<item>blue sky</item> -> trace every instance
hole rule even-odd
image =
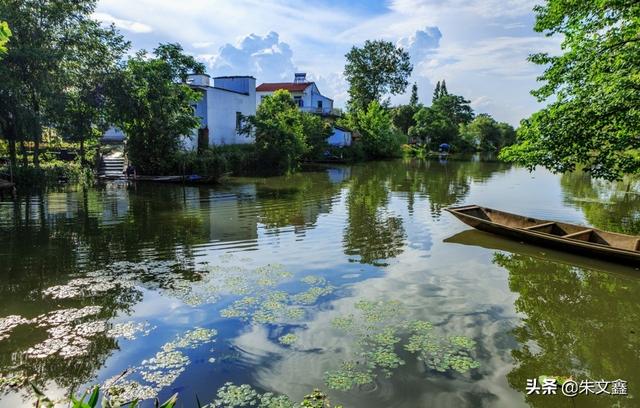
[[[107,23],[114,22],[132,42],[135,49],[151,49],[161,42],[179,42],[190,53],[206,64],[211,75],[254,75],[259,83],[290,80],[295,70],[305,72],[318,83],[321,92],[335,100],[336,105],[343,106],[347,96],[347,84],[342,75],[345,53],[354,45],[361,45],[366,39],[383,39],[394,42],[410,51],[414,67],[412,82],[417,82],[422,103],[430,104],[433,87],[438,80],[446,79],[449,91],[469,98],[475,110],[492,114],[495,118],[515,124],[541,107],[528,92],[536,86],[536,78],[542,70],[526,61],[527,54],[540,51],[557,52],[559,42],[532,31],[534,16],[532,10],[537,1],[527,0],[419,0],[353,1],[325,0],[310,2],[279,0],[268,1],[254,0],[100,0],[94,17]],[[391,102],[400,103],[408,101],[408,94],[393,97]]]

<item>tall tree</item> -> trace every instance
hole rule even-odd
[[[408,85],[408,78],[413,70],[408,52],[395,46],[392,42],[380,40],[366,40],[362,48],[354,47],[346,54],[346,62],[344,74],[349,84],[349,108],[353,110],[366,110],[373,101],[383,103],[383,97],[389,94],[393,95],[403,93]]]
[[[441,112],[451,120],[456,126],[464,123],[468,123],[472,121],[474,117],[473,110],[470,105],[470,101],[461,96],[446,93],[441,95],[437,100],[432,103],[432,108]]]
[[[205,68],[191,56],[182,55],[182,48],[175,44],[163,44],[156,48],[151,57],[143,50],[128,60],[123,72],[113,80],[109,87],[111,115],[115,124],[123,130],[128,138],[126,148],[129,158],[141,174],[161,174],[170,167],[177,151],[180,147],[181,137],[188,135],[199,125],[199,120],[193,113],[191,105],[201,99],[201,94],[181,81],[186,71],[202,72]],[[167,49],[174,55],[167,59]]]
[[[107,114],[107,87],[110,80],[117,72],[120,67],[121,60],[129,45],[114,28],[103,29],[98,22],[90,20],[79,24],[74,36],[70,40],[67,48],[73,51],[63,66],[63,76],[64,85],[56,120],[56,127],[63,135],[68,140],[79,143],[79,152],[83,165],[85,162],[85,140],[98,138],[110,123]]]
[[[43,127],[50,124],[48,114],[61,93],[61,79],[62,67],[71,52],[67,47],[78,25],[82,22],[88,20],[95,9],[96,0],[58,1],[24,0],[3,0],[0,4],[0,16],[11,23],[12,34],[11,45],[0,67],[0,78],[4,79],[0,82],[0,92],[10,99],[19,100],[20,109],[25,108],[28,114],[24,115],[11,108],[0,113],[6,123],[26,118],[30,121],[30,134],[34,144],[33,164],[39,167],[39,153]],[[25,129],[25,125],[16,124],[16,128]]]
[[[535,7],[536,17],[535,30],[561,39],[563,52],[559,56],[542,53],[531,55],[529,60],[547,67],[540,79],[544,84],[532,93],[541,101],[552,99],[549,105],[522,122],[518,134],[518,144],[502,152],[502,158],[522,164],[530,168],[541,165],[555,172],[568,172],[581,166],[594,176],[610,179],[617,179],[628,173],[640,172],[640,71],[640,2],[629,0],[583,0],[568,2],[561,0],[548,0],[543,4]]]
[[[411,94],[409,104],[412,106],[418,106],[419,102],[418,92],[418,88],[416,83],[415,82],[412,86]]]
[[[446,82],[443,78],[440,89],[440,97],[443,96],[449,95],[446,84]]]
[[[432,103],[439,98],[441,90],[441,86],[440,81],[438,81],[434,90],[434,91],[432,99]]]

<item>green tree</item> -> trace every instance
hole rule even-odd
[[[392,109],[392,116],[393,122],[396,128],[406,135],[408,135],[410,128],[415,125],[415,121],[414,116],[421,107],[419,101],[417,84],[413,83],[410,100],[408,105],[400,105]]]
[[[85,164],[85,141],[98,139],[109,124],[109,119],[107,113],[107,87],[111,77],[117,74],[123,56],[129,46],[115,28],[103,29],[97,21],[88,20],[81,23],[67,47],[71,52],[63,67],[62,79],[64,84],[55,119],[57,128],[67,140],[79,143],[79,153],[82,163]]]
[[[0,93],[9,100],[19,101],[15,109],[4,110],[0,113],[5,123],[11,123],[10,127],[26,133],[34,144],[33,164],[39,168],[40,143],[44,126],[51,126],[51,112],[54,105],[58,103],[64,81],[60,80],[64,72],[63,66],[74,51],[67,46],[76,36],[78,28],[82,23],[88,21],[95,8],[96,0],[61,1],[21,0],[5,0],[0,3],[0,16],[11,23],[12,34],[11,45],[0,66]],[[28,123],[19,123],[15,121],[24,121]]]
[[[347,62],[345,66],[344,74],[349,84],[349,98],[348,105],[351,110],[367,110],[371,102],[375,101],[382,103],[382,98],[387,94],[396,95],[404,92],[408,84],[408,78],[413,70],[408,52],[395,46],[392,42],[380,40],[367,40],[362,48],[354,47],[345,55]]]
[[[360,141],[368,158],[375,159],[398,157],[401,153],[401,145],[406,142],[406,136],[402,134],[394,127],[390,112],[386,109],[378,102],[374,100],[369,105],[367,109],[363,111],[357,111],[349,115],[348,120],[348,126],[358,132],[360,136]]]
[[[311,119],[306,119],[295,103],[290,93],[285,90],[278,90],[273,94],[265,97],[260,104],[254,117],[247,118],[248,123],[243,132],[255,134],[255,143],[259,160],[265,168],[271,169],[274,173],[281,174],[293,171],[297,169],[304,154],[310,150],[305,133],[305,124],[309,127]]]
[[[470,106],[470,101],[465,99],[464,97],[447,93],[442,93],[432,104],[432,108],[439,111],[457,125],[471,122],[474,117],[473,109]],[[446,92],[446,88],[444,88],[444,92]]]
[[[518,144],[503,151],[501,158],[533,168],[539,165],[556,172],[574,171],[579,165],[596,177],[619,180],[624,174],[640,172],[640,91],[640,3],[631,0],[611,1],[582,0],[578,1],[549,0],[535,8],[536,16],[535,30],[562,39],[562,54],[553,56],[545,53],[530,55],[530,61],[547,67],[540,79],[544,84],[532,93],[541,101],[553,99],[549,105],[522,122],[518,134]]]
[[[489,114],[479,114],[473,121],[468,124],[461,124],[459,130],[461,139],[465,148],[470,150],[493,151],[497,151],[510,142],[515,132],[511,126],[505,123],[498,123]]]
[[[422,142],[429,145],[432,149],[436,149],[440,144],[445,143],[452,145],[456,148],[461,149],[465,147],[460,139],[459,130],[459,125],[468,123],[472,121],[474,115],[468,101],[461,96],[446,93],[446,86],[443,81],[436,86],[439,90],[438,96],[434,95],[434,101],[430,107],[424,107],[418,110],[414,117],[416,124],[411,129],[409,133],[411,138]]]
[[[452,144],[457,143],[458,135],[458,126],[451,117],[447,115],[444,111],[433,106],[421,108],[415,115],[414,118],[416,124],[409,130],[409,136],[413,139],[427,145],[432,149],[436,149],[440,144],[445,143]]]
[[[432,99],[432,103],[433,102],[440,96],[440,92],[441,88],[440,81],[438,81],[435,87]]]
[[[409,129],[415,125],[415,121],[414,116],[418,109],[418,107],[408,104],[410,105],[401,105],[396,107],[392,109],[392,118],[394,126],[405,135],[409,135]]]
[[[449,95],[446,85],[446,83],[444,79],[442,81],[438,81],[434,90],[433,96],[432,99],[432,103],[434,103],[441,97]]]
[[[12,34],[7,23],[3,21],[0,21],[0,55],[1,55],[7,52],[7,48],[6,45],[8,42]]]
[[[193,114],[192,105],[201,98],[201,94],[181,81],[186,71],[203,72],[204,66],[191,57],[182,54],[182,48],[176,44],[162,44],[154,50],[152,57],[143,50],[128,60],[124,69],[110,84],[111,116],[115,125],[122,129],[128,137],[126,149],[129,158],[141,174],[161,174],[170,168],[177,152],[180,147],[181,137],[190,134],[199,124],[199,119]],[[166,54],[172,54],[169,59]]]
[[[320,159],[329,146],[328,139],[332,133],[332,129],[331,125],[319,116],[310,113],[300,112],[300,119],[302,126],[302,132],[306,139],[307,149],[304,156],[306,159],[313,160]]]
[[[409,105],[414,106],[414,107],[419,105],[418,88],[417,83],[414,83],[412,86],[410,99],[409,104]]]

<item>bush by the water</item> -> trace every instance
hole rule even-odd
[[[69,162],[57,160],[43,161],[38,169],[32,165],[19,165],[10,170],[8,163],[4,166],[0,167],[0,178],[7,179],[12,179],[17,186],[21,187],[38,187],[70,182],[74,183],[85,182],[90,183],[94,178],[93,171],[89,168],[81,166],[79,160]]]
[[[257,154],[254,144],[240,145],[212,146],[199,152],[193,151],[182,151],[177,153],[172,161],[170,173],[181,175],[197,175],[214,180],[218,180],[228,174],[237,176],[254,174],[258,171],[257,166]]]

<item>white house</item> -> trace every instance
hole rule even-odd
[[[201,119],[201,126],[192,135],[185,137],[185,148],[194,149],[201,143],[209,145],[219,145],[252,143],[254,138],[239,134],[242,116],[256,115],[256,79],[251,76],[223,76],[213,78],[213,86],[209,76],[205,74],[194,74],[188,76],[187,83],[194,89],[201,91],[202,99],[193,106],[195,114]]]
[[[321,94],[315,82],[307,82],[305,73],[295,73],[293,82],[277,83],[263,83],[256,88],[256,104],[259,106],[264,97],[272,94],[278,90],[286,90],[290,92],[301,111],[327,116],[331,115],[333,111],[333,100]],[[350,130],[333,125],[333,133],[328,139],[328,143],[333,146],[337,146],[341,147],[350,146],[352,142],[352,136]]]
[[[333,109],[333,100],[321,94],[315,82],[307,82],[305,73],[296,73],[294,77],[294,82],[276,83],[263,83],[256,88],[256,104],[259,105],[264,97],[272,94],[278,90],[285,90],[289,91],[302,111],[326,115],[331,114]]]
[[[198,75],[188,75],[187,82],[192,88],[201,91],[202,97],[193,107],[195,115],[200,118],[201,122],[199,129],[194,130],[192,135],[183,136],[183,144],[186,149],[196,149],[199,142],[209,145],[216,145],[253,143],[253,138],[242,135],[238,132],[240,125],[240,118],[244,116],[255,115],[256,111],[255,77],[250,76],[227,76],[213,78],[213,87],[210,78],[207,74]],[[103,134],[102,142],[110,144],[124,143],[126,136],[120,129],[112,127]]]

